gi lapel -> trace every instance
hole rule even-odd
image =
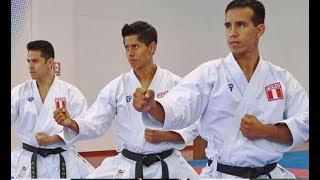
[[[33,130],[34,133],[41,132],[43,132],[50,133],[50,129],[59,128],[59,125],[54,121],[53,116],[53,111],[55,108],[55,104],[54,99],[59,93],[56,92],[63,91],[62,89],[59,89],[58,82],[59,81],[57,77],[56,76],[50,88],[43,104],[42,105],[41,109],[39,109],[39,114],[37,118],[37,122]]]
[[[240,126],[241,118],[246,114],[252,114],[254,102],[256,98],[259,93],[259,89],[264,89],[263,85],[268,73],[267,68],[267,63],[260,58],[259,62],[249,82],[246,87],[242,87],[244,86],[240,84],[243,83],[243,78],[239,78],[239,75],[235,73],[232,73],[236,65],[240,68],[236,61],[233,58],[233,64],[231,61],[232,59],[226,59],[226,64],[227,68],[234,77],[235,83],[241,88],[245,88],[244,94],[234,114],[232,122],[233,122],[233,126],[232,130],[228,129],[225,133],[224,142],[222,147],[222,151],[229,163],[231,158],[231,153],[234,147],[235,147],[240,143],[236,140],[241,136]],[[243,72],[241,71],[243,75],[244,76]],[[240,79],[240,81],[236,80]]]
[[[148,89],[151,89],[155,91],[156,94],[157,92],[157,91],[159,88],[161,81],[161,80],[163,76],[162,70],[157,64],[157,69],[155,74],[150,84]]]

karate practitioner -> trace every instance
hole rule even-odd
[[[158,98],[162,98],[169,90],[177,84],[180,78],[176,75],[167,70],[160,67],[153,62],[153,54],[155,53],[157,45],[157,33],[154,27],[145,22],[138,21],[128,25],[127,23],[122,29],[122,33],[123,41],[128,61],[132,69],[128,72],[122,74],[104,87],[99,94],[96,100],[86,113],[84,118],[69,118],[66,109],[59,109],[54,112],[54,117],[58,124],[68,127],[65,132],[71,142],[78,140],[84,140],[93,139],[103,135],[109,128],[113,119],[115,119],[113,131],[117,146],[116,149],[119,154],[113,157],[106,158],[98,168],[86,178],[196,178],[197,174],[176,149],[181,149],[191,142],[196,136],[191,126],[186,129],[174,132],[175,131],[160,132],[151,129],[147,129],[143,123],[141,113],[137,112],[132,105],[132,95],[136,88],[141,87],[154,89]]]
[[[225,57],[207,62],[201,65],[181,80],[179,84],[169,91],[165,97],[154,100],[155,94],[151,87],[148,91],[139,87],[134,94],[133,104],[135,109],[142,112],[144,123],[149,127],[156,127],[166,129],[174,129],[186,127],[201,116],[199,133],[208,143],[206,150],[206,155],[209,160],[207,165],[202,171],[203,177],[222,178],[295,178],[294,175],[276,163],[282,158],[284,152],[288,151],[293,147],[303,143],[309,139],[309,100],[303,88],[299,83],[288,71],[273,64],[262,57],[259,52],[258,43],[265,30],[264,20],[265,10],[261,2],[254,0],[235,0],[230,2],[225,11],[225,18],[226,38],[231,53]]]
[[[18,136],[22,142],[23,146],[12,151],[11,156],[11,174],[12,178],[57,178],[85,178],[90,172],[94,170],[93,166],[78,154],[73,144],[66,145],[64,142],[64,137],[62,133],[63,126],[57,124],[53,118],[53,112],[56,108],[56,102],[66,106],[70,111],[70,116],[74,118],[82,116],[87,109],[87,104],[85,99],[81,92],[74,86],[59,79],[53,74],[52,69],[54,61],[54,49],[51,43],[43,40],[29,42],[27,45],[28,54],[27,59],[29,66],[29,70],[32,80],[29,80],[13,88],[11,92],[11,124],[17,121],[17,130]]]

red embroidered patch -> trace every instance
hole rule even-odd
[[[279,82],[272,84],[268,85],[265,87],[266,95],[268,100],[271,101],[279,99],[283,99],[283,94],[280,82]]]
[[[59,98],[55,98],[55,103],[56,109],[61,108],[66,108],[66,101],[65,97],[61,97]]]
[[[161,98],[169,91],[165,91],[163,92],[157,93],[157,98]]]

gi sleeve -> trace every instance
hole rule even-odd
[[[171,130],[173,131],[179,134],[180,134],[184,141],[184,143],[170,143],[171,147],[175,149],[181,150],[191,143],[198,135],[199,137],[198,128],[199,124],[199,120],[198,119],[195,123],[185,128],[178,130]]]
[[[79,134],[72,133],[70,129],[68,131],[68,144],[79,140],[88,140],[97,138],[103,135],[107,131],[111,124],[111,123],[115,116],[116,112],[116,102],[115,95],[116,91],[113,88],[113,82],[111,82],[100,92],[96,100],[84,115],[83,117],[79,117],[78,119],[74,119],[77,123],[79,127]]]
[[[21,86],[20,85],[15,87],[11,90],[11,124],[15,123],[19,115],[19,110],[20,98],[19,91]]]
[[[277,143],[273,143],[274,148],[278,151],[283,152],[288,151],[297,145],[305,143],[309,138],[309,99],[305,92],[303,88],[299,83],[288,71],[284,71],[284,75],[286,91],[286,97],[285,106],[284,119],[278,123],[285,123],[288,127],[292,135],[293,141],[292,145],[286,145]]]
[[[154,128],[161,128],[169,130],[177,129],[181,129],[191,125],[200,117],[205,110],[208,104],[210,98],[210,94],[215,82],[216,75],[216,71],[211,71],[207,63],[200,66],[186,76],[180,81],[178,85],[171,89],[164,97],[160,99],[155,99],[163,106],[165,113],[165,119],[163,125],[155,120],[151,118],[145,113],[142,114],[144,125]]]

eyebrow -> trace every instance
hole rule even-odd
[[[233,23],[238,24],[242,24],[240,23],[244,24],[247,24],[247,21],[237,21]],[[226,22],[224,23],[225,27],[226,25],[230,25],[232,23],[230,22]]]

